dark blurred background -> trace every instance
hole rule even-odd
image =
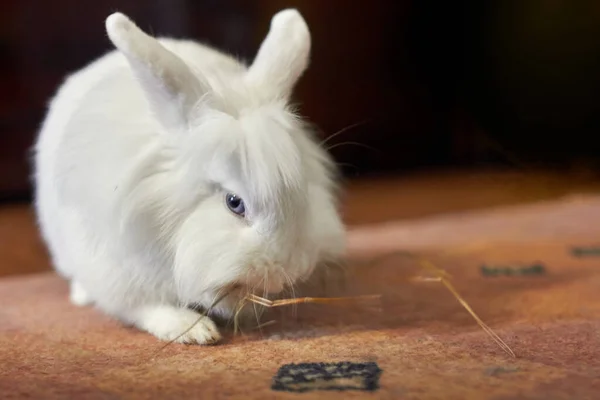
[[[0,195],[5,199],[28,199],[30,189],[28,153],[44,115],[47,103],[67,73],[79,68],[111,49],[104,31],[104,20],[112,11],[124,11],[143,28],[157,35],[195,38],[251,60],[268,29],[271,16],[284,7],[297,7],[307,20],[313,35],[312,65],[297,87],[296,96],[303,114],[319,127],[324,138],[345,130],[326,142],[349,178],[405,174],[423,170],[502,168],[536,168],[585,171],[594,175],[599,168],[600,88],[600,2],[596,0],[529,0],[475,1],[379,0],[361,1],[333,0],[96,0],[1,0],[0,13]]]

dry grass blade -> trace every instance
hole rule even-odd
[[[264,327],[272,325],[276,323],[276,321],[275,320],[272,320],[268,321],[259,325],[252,329],[256,330],[264,328]]]
[[[382,295],[369,295],[349,297],[323,298],[317,298],[309,297],[289,299],[273,300],[275,301],[270,300],[251,294],[247,296],[247,300],[267,307],[275,307],[306,303],[327,304],[348,304],[363,303],[367,300],[380,300]]]
[[[513,351],[488,325],[484,323],[457,291],[444,275],[444,271],[438,268],[432,263],[426,260],[419,259],[419,263],[426,269],[438,275],[439,279],[454,296],[457,300],[470,314],[484,331],[506,352],[513,357],[516,357]]]
[[[381,295],[368,295],[349,297],[321,298],[308,297],[288,299],[270,300],[253,294],[249,294],[241,300],[234,316],[234,336],[239,331],[241,332],[239,325],[239,315],[246,303],[250,302],[256,304],[269,308],[279,307],[306,303],[325,304],[341,304],[345,305],[354,304],[360,304],[368,307],[368,300],[377,300],[378,307],[373,308],[378,311],[381,311],[380,301],[381,299]],[[258,329],[275,323],[275,321],[270,321],[259,325],[254,329]]]
[[[373,305],[369,306],[369,302],[377,301],[377,309],[381,312],[381,295],[367,295],[348,297],[335,297],[329,298],[311,297],[271,300],[252,294],[248,294],[241,299],[234,315],[234,336],[239,330],[239,316],[244,307],[248,302],[270,308],[308,303],[321,304],[358,305],[372,308]],[[500,348],[513,357],[517,357],[512,350],[489,326],[485,324],[462,297],[450,282],[451,275],[445,271],[437,267],[429,261],[410,253],[400,251],[385,255],[377,260],[371,260],[371,265],[376,264],[384,259],[397,255],[405,256],[417,261],[423,268],[435,274],[435,277],[419,277],[413,278],[414,281],[431,282],[440,282],[446,287],[462,306],[475,320],[482,329],[497,343]],[[213,307],[217,305],[223,299],[228,296],[230,291],[220,296],[218,296],[210,307],[199,317],[198,321],[176,338],[166,344],[159,351],[171,344],[191,330],[200,320],[208,315]],[[259,329],[272,324],[276,321],[269,321],[263,324],[259,324],[255,329]]]
[[[489,326],[484,323],[457,291],[450,282],[451,276],[449,273],[437,267],[432,263],[419,257],[412,253],[404,251],[395,251],[378,257],[370,261],[371,266],[375,265],[383,261],[396,256],[401,256],[410,258],[418,261],[423,268],[435,274],[436,278],[426,277],[418,277],[411,279],[414,281],[439,281],[452,293],[457,300],[469,313],[483,330],[506,352],[513,357],[517,357],[512,350]],[[477,244],[481,245],[482,243]]]
[[[438,283],[443,281],[442,280],[440,277],[430,277],[416,276],[411,279],[411,281],[416,282],[434,282]]]

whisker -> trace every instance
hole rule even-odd
[[[263,287],[263,296],[261,297],[267,298],[268,290],[268,271],[266,268],[264,273],[263,280],[264,284]]]
[[[245,286],[247,288],[249,287],[249,283],[250,273],[252,271],[248,270],[246,273]],[[250,290],[252,291],[256,288],[254,287]]]
[[[347,264],[342,260],[331,259],[324,263],[323,270],[324,275],[322,279],[323,289],[325,289],[334,283],[336,284],[334,291],[342,288],[339,285],[345,286],[346,282]]]
[[[359,172],[359,168],[356,166],[352,164],[348,163],[341,163],[337,162],[336,165],[341,168],[348,167],[354,168],[355,172]]]
[[[238,302],[236,311],[233,317],[234,325],[234,336],[236,335],[238,331],[243,335],[243,333],[240,328],[239,325],[239,315],[243,309],[247,301],[247,296],[242,297],[239,302]]]
[[[327,142],[338,136],[355,128],[368,122],[368,120],[363,120],[363,121],[352,124],[343,128],[339,130],[335,133],[329,136],[325,139],[318,145],[322,146],[325,145]]]
[[[379,152],[379,150],[370,146],[366,145],[362,143],[352,141],[348,141],[346,142],[342,142],[334,144],[325,150],[329,151],[337,147],[343,146],[346,145],[352,145],[365,148],[370,150],[372,151]]]
[[[296,295],[293,281],[292,280],[288,273],[287,273],[283,267],[280,267],[282,274],[288,283],[290,292],[291,292],[291,296],[294,300],[296,297]],[[292,315],[295,319],[297,316],[297,304],[292,305]]]
[[[256,303],[252,303],[253,308],[257,325],[257,327],[260,327],[261,323],[260,322],[260,318],[258,314],[257,305]]]
[[[274,320],[270,320],[260,325],[253,329],[261,329],[267,326],[269,326],[274,324],[277,322]]]

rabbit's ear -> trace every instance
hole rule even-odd
[[[300,13],[294,9],[286,9],[275,14],[271,20],[270,29],[247,73],[247,79],[254,84],[267,89],[272,96],[286,98],[290,96],[297,81],[308,66],[311,47],[311,36],[307,25]]]
[[[117,49],[126,57],[148,100],[152,111],[165,128],[176,130],[180,129],[186,125],[190,110],[208,88],[196,78],[184,61],[163,46],[159,41],[143,32],[136,24],[123,14],[118,12],[109,16],[105,23],[108,36]]]

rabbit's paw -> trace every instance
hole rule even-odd
[[[84,288],[76,281],[71,281],[70,286],[70,299],[71,303],[77,306],[82,307],[89,305],[93,302]]]
[[[136,321],[139,328],[146,331],[161,340],[166,341],[174,341],[178,343],[207,345],[216,343],[222,338],[215,324],[210,318],[188,309],[165,306],[157,306],[142,309],[137,312]]]

